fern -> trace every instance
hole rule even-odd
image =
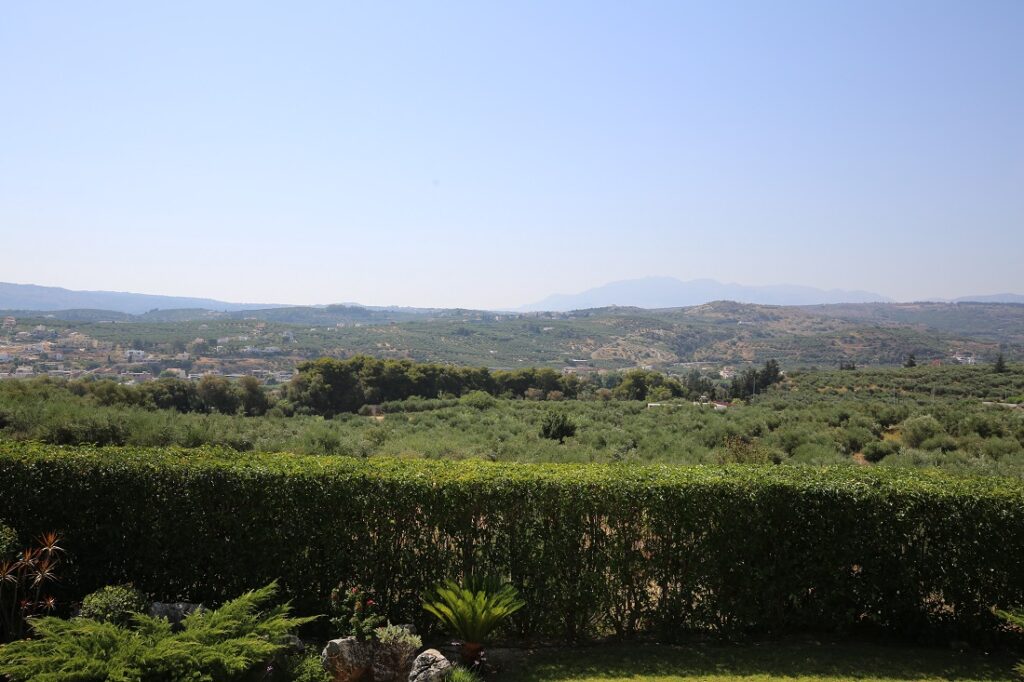
[[[52,682],[157,682],[225,682],[238,679],[254,667],[271,659],[284,648],[285,636],[312,618],[292,618],[288,604],[264,608],[276,594],[276,583],[245,594],[214,611],[194,612],[183,621],[184,630],[173,634],[167,620],[136,614],[132,628],[82,618],[67,620],[49,617],[32,620],[34,639],[15,642],[0,649],[0,671],[13,681]]]

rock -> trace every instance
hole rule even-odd
[[[414,659],[407,682],[442,682],[450,672],[452,665],[448,659],[435,649],[427,649]]]
[[[408,680],[412,664],[416,654],[416,645],[405,642],[382,643],[378,642],[375,650],[372,668],[372,682],[404,682]]]
[[[286,645],[285,653],[296,655],[302,654],[306,651],[306,646],[302,639],[295,635],[291,634],[285,636],[284,641],[285,647]]]
[[[162,618],[168,620],[171,625],[173,630],[180,630],[182,626],[181,624],[185,617],[196,611],[206,611],[205,607],[201,604],[184,602],[169,603],[159,602],[154,602],[149,606],[148,615],[155,618]]]
[[[323,650],[321,656],[321,663],[326,671],[331,675],[334,682],[353,682],[364,677],[373,665],[375,644],[371,641],[361,642],[354,637],[347,637],[329,641]]]

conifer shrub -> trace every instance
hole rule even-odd
[[[14,682],[44,679],[69,679],[101,682],[105,680],[158,680],[170,682],[205,680],[216,682],[239,680],[286,649],[288,635],[309,619],[291,617],[289,605],[271,605],[278,586],[271,584],[226,603],[216,611],[196,611],[186,617],[181,632],[173,632],[168,621],[137,614],[131,627],[82,617],[69,620],[47,617],[32,620],[33,637],[0,647],[0,672]]]

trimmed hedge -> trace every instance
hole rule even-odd
[[[31,534],[59,528],[73,563],[65,582],[81,595],[104,584],[128,582],[157,597],[217,602],[277,578],[302,611],[325,612],[329,591],[341,580],[373,587],[395,622],[424,618],[417,597],[427,587],[470,568],[506,573],[528,603],[514,620],[521,634],[574,636],[656,630],[666,637],[693,631],[729,634],[807,630],[837,632],[869,627],[898,634],[971,637],[998,627],[990,607],[1024,604],[1024,482],[994,478],[956,478],[932,472],[878,468],[702,467],[502,464],[473,461],[415,461],[242,454],[221,450],[63,448],[38,444],[0,443],[0,517]]]

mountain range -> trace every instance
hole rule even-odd
[[[156,309],[166,310],[175,309],[201,309],[217,311],[239,311],[283,307],[275,304],[252,304],[232,303],[206,298],[198,298],[106,291],[79,291],[62,288],[27,284],[0,283],[0,310],[48,311],[82,309],[102,310],[133,314],[140,314]]]
[[[752,286],[721,282],[711,279],[697,279],[685,281],[670,277],[649,277],[614,282],[575,294],[556,294],[522,308],[528,311],[562,311],[595,308],[615,305],[657,309],[700,305],[711,301],[724,300],[755,304],[778,305],[806,305],[838,303],[892,302],[890,298],[877,293],[864,291],[824,290],[811,287],[785,284],[764,286]]]
[[[656,309],[685,307],[704,304],[713,301],[733,301],[741,303],[769,305],[820,305],[824,304],[892,302],[891,298],[873,292],[854,290],[825,289],[788,284],[753,286],[721,282],[711,279],[680,280],[672,277],[648,277],[614,282],[574,294],[556,294],[520,308],[520,312],[580,310],[616,306]],[[314,311],[334,306],[289,306],[278,304],[234,303],[214,299],[105,291],[81,291],[29,284],[0,283],[0,311],[109,311],[137,316],[152,311],[210,311],[225,313],[279,309]],[[354,314],[358,309],[414,316],[421,314],[435,315],[444,311],[436,308],[382,307],[346,303],[340,305]],[[1008,293],[960,297],[949,302],[1024,303],[1024,295]]]

